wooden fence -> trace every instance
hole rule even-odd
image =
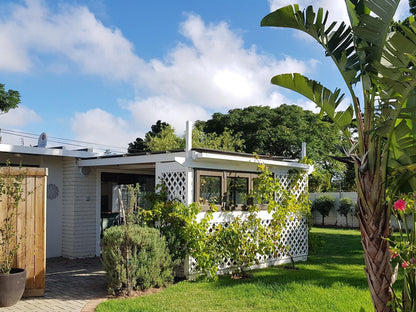
[[[32,296],[44,296],[45,284],[46,256],[46,198],[47,168],[29,168],[7,167],[0,167],[0,175],[18,175],[25,171],[25,177],[23,181],[24,191],[24,200],[21,201],[16,218],[17,239],[21,239],[19,249],[15,261],[15,267],[26,268],[26,285],[25,292],[23,296],[27,297]],[[4,217],[6,202],[6,197],[2,195],[0,205],[0,222],[4,221]]]

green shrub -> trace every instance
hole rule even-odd
[[[143,227],[133,224],[127,224],[127,225],[111,227],[104,232],[102,251],[103,263],[103,268],[107,272],[109,292],[113,294],[126,294],[131,295],[132,289],[145,289],[153,287],[161,287],[173,281],[171,258],[166,247],[166,242],[157,229]]]
[[[352,210],[353,204],[351,199],[346,197],[345,198],[341,198],[339,201],[339,205],[338,212],[346,218],[346,224],[348,227],[348,214],[352,212]]]
[[[312,204],[312,210],[315,210],[319,212],[322,216],[322,225],[324,225],[324,218],[328,216],[331,209],[335,208],[335,199],[333,196],[329,195],[320,195]]]

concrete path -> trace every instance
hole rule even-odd
[[[58,311],[67,312],[94,311],[97,303],[106,296],[106,292],[105,273],[102,269],[100,258],[70,260],[61,258],[53,258],[47,260],[45,297],[23,298],[14,306],[5,308],[0,308],[0,312],[27,312]]]

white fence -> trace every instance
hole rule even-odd
[[[330,193],[309,193],[309,199],[313,202],[317,198],[322,195],[329,195],[335,197],[335,208],[330,210],[329,214],[324,220],[324,225],[331,226],[350,227],[359,228],[358,220],[355,214],[355,208],[357,200],[357,193],[353,192],[332,192]],[[353,204],[353,208],[351,213],[347,215],[347,218],[342,215],[338,213],[339,203],[340,199],[345,197],[350,198]],[[317,211],[312,211],[314,225],[322,225],[322,215]]]
[[[250,269],[264,268],[268,267],[291,262],[290,254],[295,262],[300,261],[306,261],[308,253],[308,221],[304,218],[288,217],[287,223],[286,227],[282,230],[280,242],[285,246],[289,246],[289,252],[284,254],[281,250],[276,250],[276,255],[257,255],[258,264],[250,267]],[[231,221],[237,216],[243,216],[249,213],[240,211],[235,211],[233,212],[217,212],[213,214],[213,220],[209,223],[213,225],[221,224],[225,225]],[[231,269],[236,266],[236,262],[232,259],[224,258],[218,267],[218,273],[221,274],[227,273]],[[197,261],[190,256],[186,262],[188,266],[185,266],[185,274],[189,276],[197,275]],[[266,211],[260,211],[259,216],[262,220],[261,222],[263,226],[269,226],[272,220],[272,216]],[[203,218],[204,213],[200,213],[199,218]]]
[[[157,176],[160,180],[164,181],[167,188],[169,198],[179,200],[184,203],[187,203],[188,193],[192,188],[194,177],[186,175],[186,168],[176,164],[167,164],[159,164],[157,168]],[[308,253],[308,225],[306,219],[293,218],[289,220],[281,238],[283,244],[290,247],[290,253],[295,261],[306,261]],[[278,253],[276,257],[271,256],[258,255],[259,265],[252,268],[258,268],[290,262],[291,260],[289,256]],[[214,214],[213,224],[221,223],[226,224],[230,219],[239,214],[243,214],[246,212],[238,211],[232,212],[219,212]],[[297,197],[306,190],[307,182],[307,175],[305,174],[299,183],[298,188],[291,190]],[[196,263],[195,259],[189,259],[185,265],[184,272],[186,276],[195,274]],[[290,185],[290,179],[287,173],[283,174],[275,173],[275,178],[279,180],[283,187],[288,188]],[[235,261],[231,259],[224,259],[219,268],[219,273],[225,272],[232,267]],[[265,211],[261,211],[260,216],[264,225],[270,224],[271,216]],[[279,198],[280,194],[275,194]]]
[[[331,209],[328,216],[324,220],[324,225],[329,226],[350,227],[357,228],[359,227],[358,220],[355,213],[355,209],[357,200],[357,193],[353,192],[332,192],[330,193],[310,193],[309,196],[310,201],[313,202],[317,198],[322,195],[332,195],[335,199],[335,205],[334,209]],[[338,213],[339,203],[340,199],[347,197],[351,199],[353,204],[352,212],[346,217]],[[312,212],[314,226],[315,225],[322,225],[322,215],[317,211]],[[391,225],[394,229],[398,228],[397,220],[393,215],[391,218]],[[412,224],[411,216],[407,216],[408,227],[411,228]]]

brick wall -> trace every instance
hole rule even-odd
[[[62,241],[62,256],[68,258],[77,258],[92,257],[96,255],[96,241],[98,234],[96,231],[96,179],[95,170],[91,169],[90,173],[86,175],[81,174],[74,158],[66,158],[63,162],[63,218]]]

